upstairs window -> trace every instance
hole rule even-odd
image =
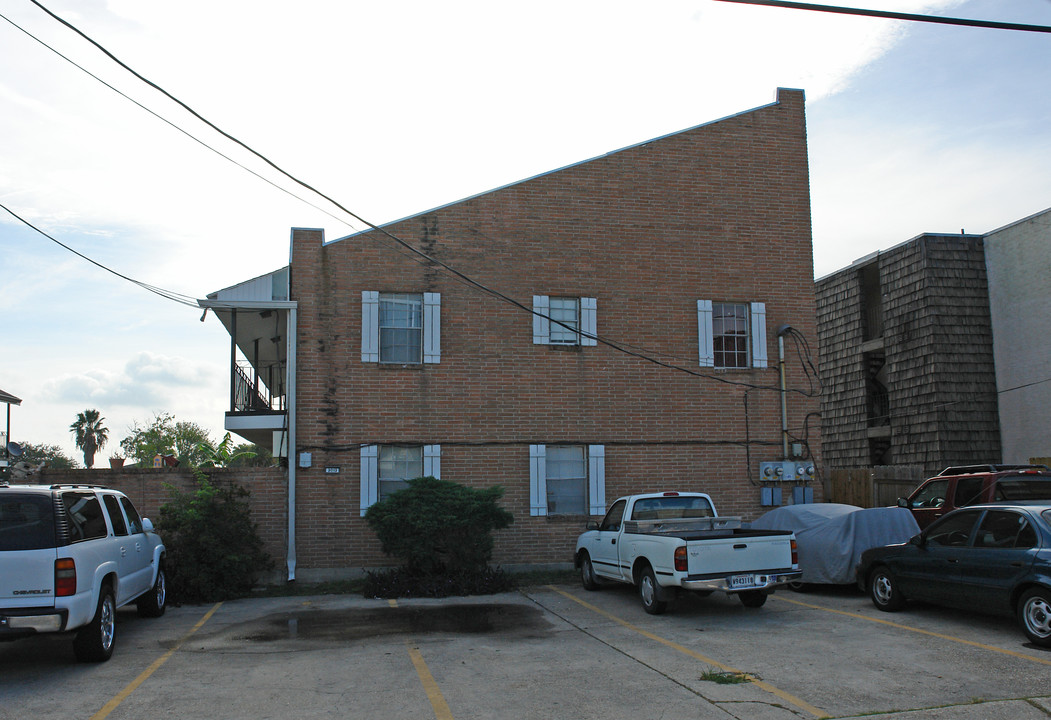
[[[699,348],[699,364],[703,367],[726,368],[764,368],[768,365],[766,343],[766,312],[764,303],[732,303],[697,300]]]
[[[572,345],[593,346],[597,345],[596,333],[597,317],[597,303],[595,298],[533,296],[533,344],[558,345]]]
[[[362,361],[395,364],[440,363],[440,293],[409,294],[405,293],[381,293],[377,291],[362,291]]]
[[[422,359],[422,295],[389,293],[379,295],[379,346],[380,362],[409,363],[420,363]]]

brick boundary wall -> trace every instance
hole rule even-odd
[[[143,469],[133,467],[117,469],[45,469],[32,480],[38,483],[56,484],[60,483],[100,485],[123,492],[129,497],[141,515],[157,523],[161,506],[172,498],[171,488],[188,492],[196,487],[192,472],[185,468]],[[265,549],[274,562],[274,571],[267,581],[275,581],[286,577],[285,564],[287,541],[287,473],[282,468],[231,468],[210,470],[210,475],[216,484],[235,483],[246,488],[250,494],[251,518],[256,524]]]

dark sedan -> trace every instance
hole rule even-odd
[[[863,553],[857,569],[858,586],[867,591],[878,610],[897,611],[910,599],[1016,616],[1029,639],[1038,646],[1051,647],[1051,504],[1043,502],[1038,504],[993,504],[963,508],[947,514],[906,543],[870,549]]]

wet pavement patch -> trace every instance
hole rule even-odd
[[[462,604],[337,610],[307,609],[267,616],[228,630],[241,640],[264,643],[295,640],[341,642],[392,635],[457,634],[487,634],[521,638],[540,638],[548,635],[553,628],[538,607],[510,604]]]

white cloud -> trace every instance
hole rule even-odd
[[[92,369],[52,379],[43,384],[43,400],[104,406],[124,406],[136,408],[171,406],[177,393],[209,386],[217,380],[211,368],[203,366],[197,361],[142,352],[131,359],[118,371]]]

